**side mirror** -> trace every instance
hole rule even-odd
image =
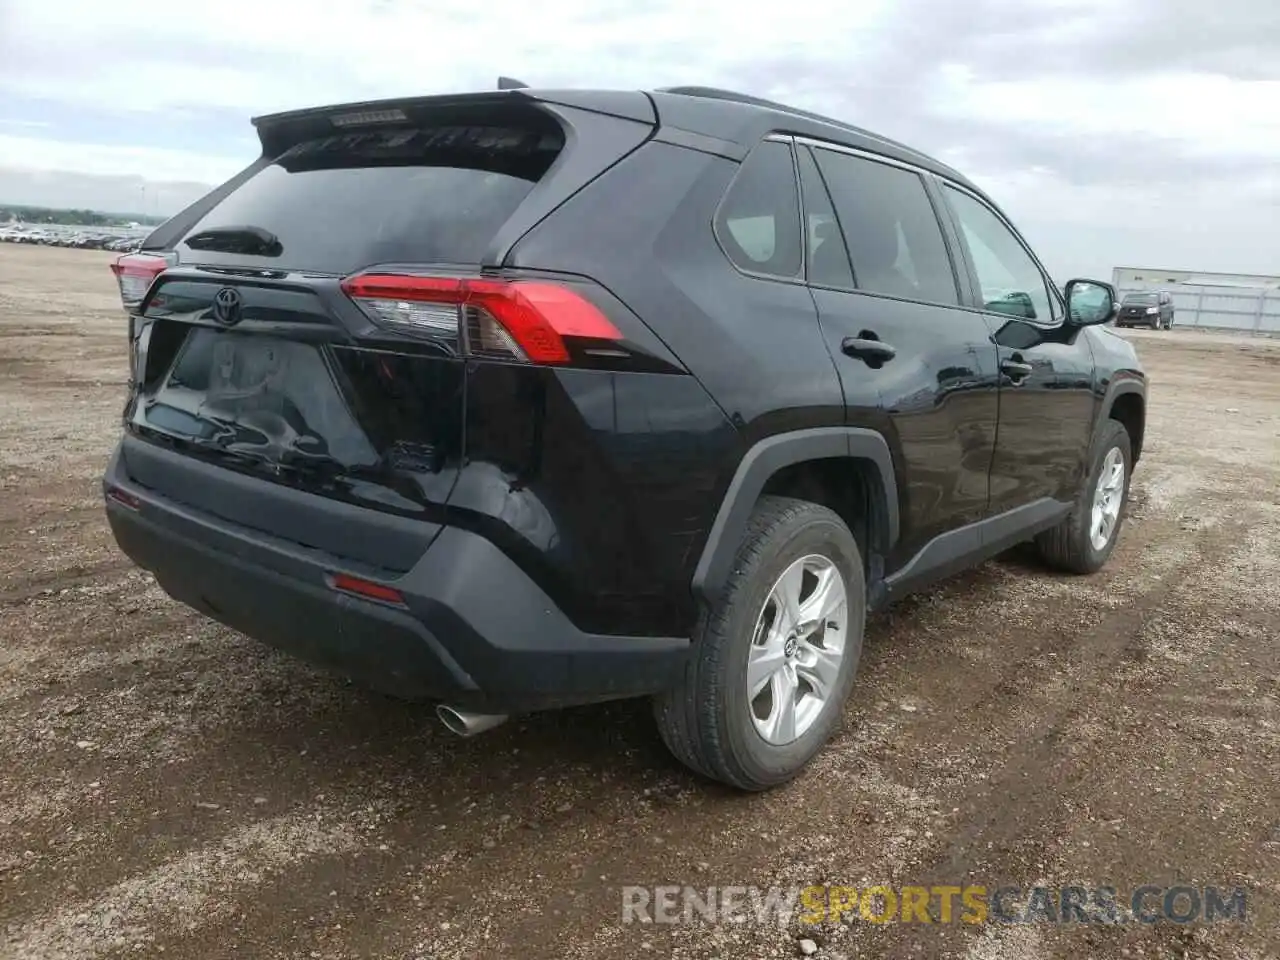
[[[1098,280],[1073,279],[1066,285],[1065,294],[1070,322],[1079,326],[1099,325],[1110,322],[1116,314],[1117,306],[1116,291],[1112,285]]]

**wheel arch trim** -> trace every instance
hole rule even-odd
[[[1095,443],[1103,423],[1111,418],[1116,402],[1121,396],[1133,394],[1138,396],[1142,401],[1143,423],[1143,433],[1145,437],[1145,426],[1147,399],[1147,384],[1145,378],[1140,375],[1131,373],[1118,373],[1110,381],[1099,406],[1093,427],[1092,438]],[[1136,464],[1142,451],[1140,446],[1134,452],[1133,460]]]
[[[808,461],[847,458],[871,463],[878,474],[885,507],[884,526],[880,534],[886,538],[886,550],[897,542],[899,534],[899,507],[896,477],[890,447],[882,434],[870,429],[850,427],[820,427],[786,432],[765,438],[752,445],[741,458],[720,504],[693,574],[692,587],[696,598],[710,603],[716,599],[725,583],[754,506],[770,478],[784,468]]]

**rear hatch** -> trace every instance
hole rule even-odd
[[[580,307],[592,299],[573,285],[517,284],[500,271],[506,249],[539,218],[644,140],[651,127],[640,119],[505,95],[480,95],[333,108],[257,120],[264,159],[153,234],[146,247],[166,264],[138,305],[134,339],[135,385],[126,415],[125,469],[135,481],[177,501],[241,524],[352,559],[408,569],[413,549],[393,563],[383,546],[358,542],[341,525],[324,521],[325,504],[334,500],[439,525],[465,455],[466,369],[477,355],[508,362],[558,362],[570,358],[563,338],[516,329],[544,303],[566,296]],[[271,496],[247,496],[242,482],[225,486],[198,481],[195,460],[275,485]],[[600,330],[568,329],[589,338]],[[583,324],[580,308],[568,326]]]

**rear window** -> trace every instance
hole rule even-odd
[[[178,247],[182,262],[215,264],[246,263],[273,269],[345,274],[376,263],[406,262],[478,264],[494,236],[549,168],[563,147],[563,133],[550,121],[542,128],[469,126],[369,130],[341,133],[297,143],[235,190],[194,225],[186,236],[247,226],[273,235],[278,242],[266,256],[229,243],[190,248],[184,240]]]

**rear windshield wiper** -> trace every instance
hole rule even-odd
[[[191,235],[184,240],[186,246],[193,249],[271,257],[277,257],[282,254],[283,248],[278,237],[264,228],[246,225],[218,227],[202,230]]]

